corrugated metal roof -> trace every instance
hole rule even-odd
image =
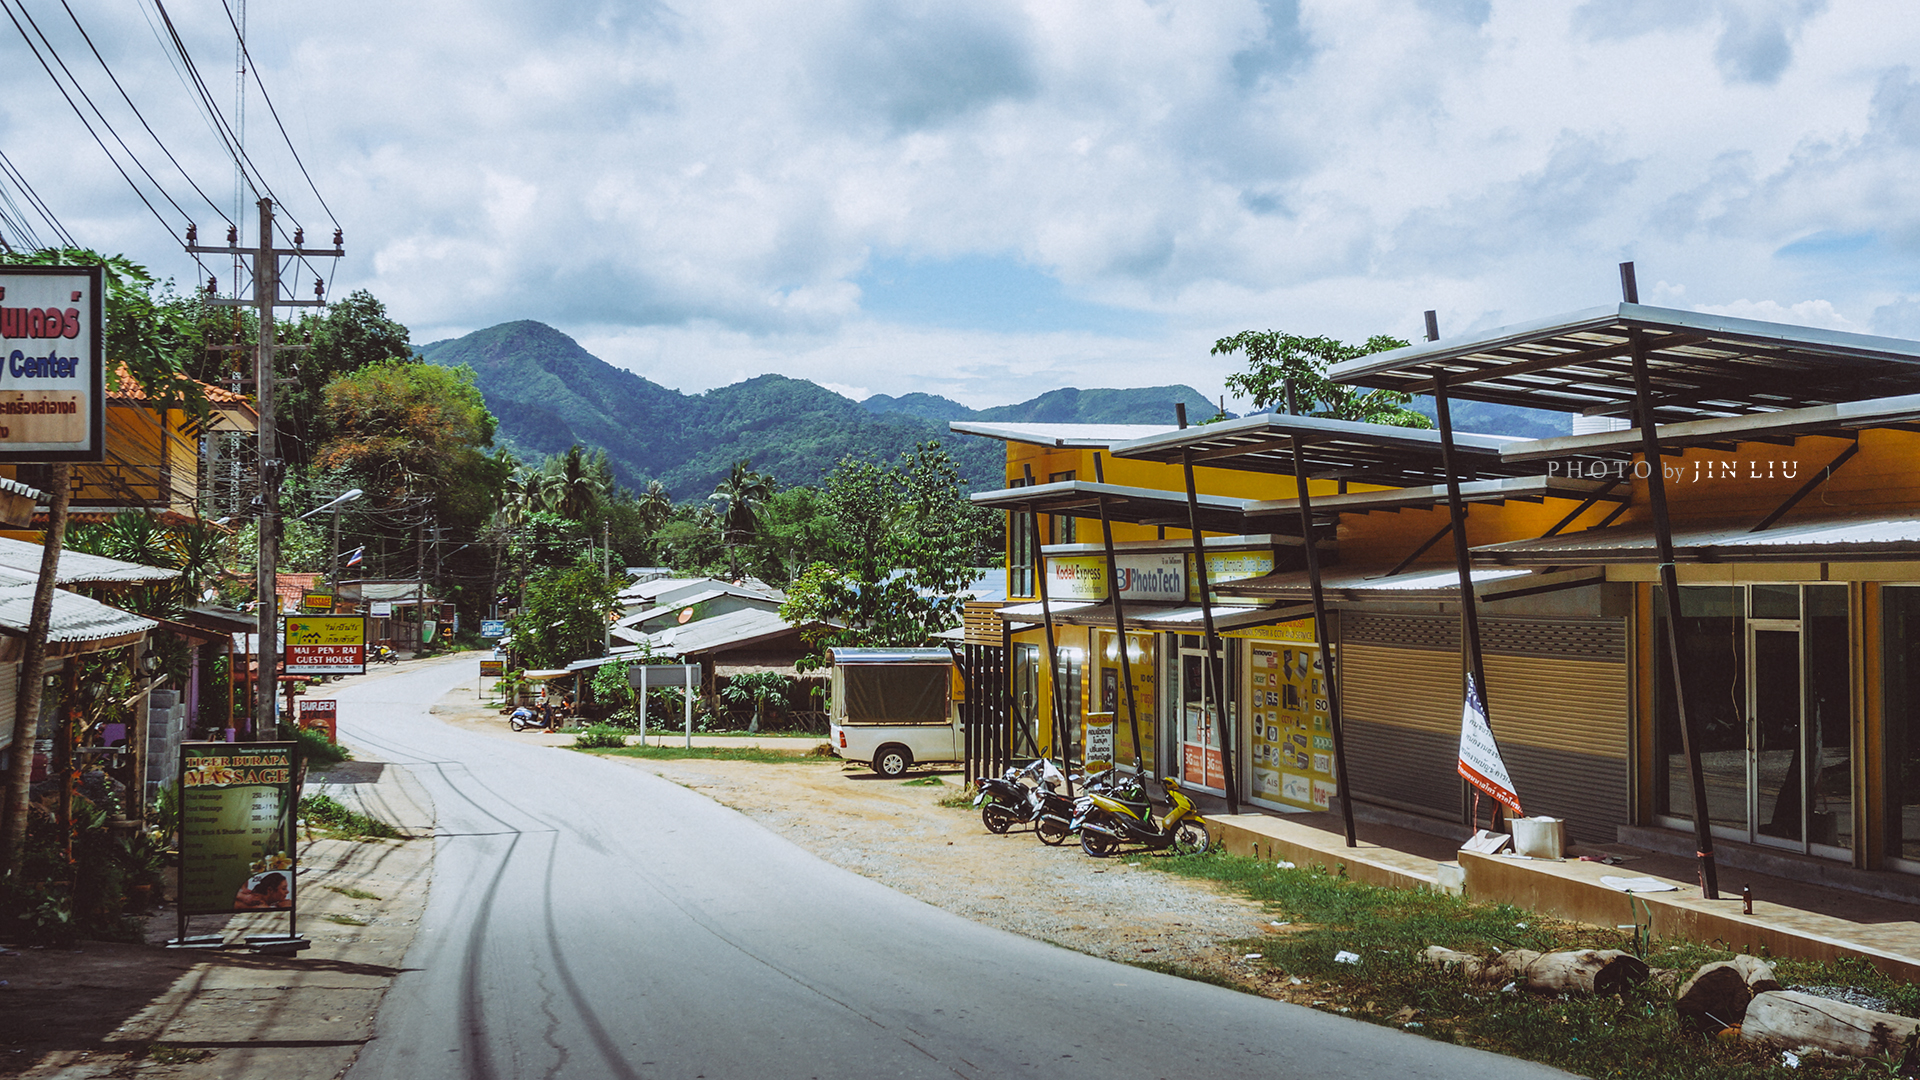
[[[1078,480],[1067,480],[972,494],[971,499],[976,506],[1093,518],[1100,516],[1099,502],[1105,498],[1108,519],[1128,523],[1186,528],[1189,524],[1186,492],[1137,488]],[[1246,499],[1200,494],[1196,499],[1202,531],[1241,532]]]
[[[1163,432],[1112,446],[1113,456],[1179,463],[1189,456],[1194,464],[1291,475],[1295,473],[1293,447],[1299,442],[1308,476],[1394,486],[1424,485],[1444,480],[1438,431],[1304,416],[1271,413]],[[1462,477],[1523,475],[1542,471],[1538,466],[1503,463],[1499,450],[1515,438],[1455,432],[1455,466]]]
[[[1905,561],[1920,560],[1920,517],[1854,517],[1778,524],[1756,533],[1750,521],[1676,525],[1672,535],[1677,562],[1811,562],[1868,560]],[[1514,566],[1613,563],[1655,563],[1658,559],[1651,522],[1477,547],[1471,551],[1476,561]]]
[[[1458,573],[1454,568],[1423,568],[1389,576],[1385,567],[1366,569],[1330,569],[1322,573],[1323,594],[1333,600],[1457,600],[1459,593]],[[1224,595],[1299,601],[1312,597],[1310,580],[1305,571],[1291,571],[1222,583],[1215,587]],[[1475,595],[1485,597],[1523,585],[1549,584],[1542,575],[1523,569],[1480,567],[1472,571]],[[1555,576],[1551,584],[1560,587],[1604,578],[1603,570],[1583,568],[1568,575]],[[1519,579],[1542,578],[1525,583]]]
[[[1920,392],[1920,342],[1623,303],[1485,331],[1466,338],[1430,342],[1334,364],[1328,375],[1338,382],[1419,394],[1432,392],[1435,375],[1446,374],[1451,397],[1594,415],[1624,415],[1635,394],[1630,351],[1633,331],[1645,337],[1656,424],[1807,407]]]
[[[651,620],[674,614],[691,606],[725,597],[734,597],[751,603],[768,604],[777,607],[780,602],[769,596],[749,590],[728,587],[707,590],[683,597],[677,597],[670,603],[648,608],[622,618],[616,622],[615,626],[632,627]]]
[[[847,647],[829,649],[834,665],[887,664],[949,664],[953,662],[952,652],[945,648],[878,648]]]
[[[107,583],[138,583],[169,580],[179,576],[179,571],[118,560],[62,548],[55,582],[60,585]],[[8,569],[38,578],[45,548],[40,544],[0,536],[0,569]]]
[[[1169,427],[1162,425],[1008,423],[996,423],[972,421],[949,421],[949,429],[955,433],[975,435],[1007,441],[1062,448],[1102,448],[1166,431]]]
[[[1607,481],[1538,475],[1466,482],[1459,484],[1462,502],[1542,501],[1546,498],[1626,502],[1631,494],[1626,486]],[[1345,514],[1445,506],[1449,496],[1444,484],[1413,488],[1403,488],[1320,496],[1311,499],[1314,514]],[[1245,509],[1249,518],[1291,514],[1298,518],[1298,500],[1293,498],[1250,502]]]
[[[732,649],[792,632],[803,628],[787,622],[774,612],[745,609],[661,630],[647,637],[657,654],[684,656]],[[808,623],[803,626],[831,625],[824,623]]]
[[[52,643],[86,642],[133,635],[148,631],[159,625],[156,621],[121,610],[65,590],[55,589],[47,639]],[[32,604],[36,581],[0,580],[0,632],[18,636],[26,634],[30,624]]]

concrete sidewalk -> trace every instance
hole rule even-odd
[[[13,1006],[30,1003],[50,1016],[82,1010],[101,1011],[105,987],[127,986],[125,1012],[109,1006],[84,1029],[47,1030],[38,1046],[30,1033],[18,1052],[39,1057],[31,1066],[18,1057],[0,1072],[37,1078],[102,1078],[140,1072],[181,1077],[329,1080],[341,1076],[373,1033],[375,1014],[411,943],[427,900],[433,857],[431,802],[403,768],[359,759],[309,778],[305,794],[325,793],[348,806],[395,824],[415,839],[362,842],[313,838],[302,843],[298,928],[314,945],[296,956],[264,956],[241,948],[201,952],[156,948],[173,933],[175,916],[168,910],[150,924],[148,946],[87,943],[83,950],[35,950],[0,959],[0,975],[12,983],[5,1003],[14,1019],[25,1019]],[[258,915],[195,918],[191,933],[221,933],[231,942],[250,934],[285,933],[286,915]]]

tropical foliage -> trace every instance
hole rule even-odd
[[[1245,354],[1248,370],[1227,375],[1225,382],[1229,391],[1252,400],[1256,407],[1295,411],[1318,417],[1420,428],[1433,426],[1426,417],[1406,407],[1413,401],[1410,395],[1384,390],[1367,390],[1330,382],[1325,374],[1334,363],[1407,346],[1408,341],[1379,334],[1356,346],[1325,336],[1307,337],[1269,330],[1264,332],[1248,331],[1218,340],[1210,352],[1214,355]]]

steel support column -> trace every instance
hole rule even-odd
[[[1064,738],[1066,727],[1065,689],[1060,678],[1055,630],[1050,608],[1041,543],[1038,513],[1029,507],[1029,526],[1035,562],[1035,587],[1042,609],[1048,669],[1047,674],[1053,717],[1053,749],[1061,755],[1063,771],[1067,776],[1067,795],[1072,797],[1071,763],[1066,756],[1071,740]]]
[[[1108,569],[1109,585],[1109,597],[1112,602],[1123,676],[1126,707],[1134,751],[1136,776],[1144,773],[1143,759],[1123,606],[1116,554],[1105,496],[1101,495],[1097,500]],[[1104,484],[1103,456],[1097,453],[1094,457],[1095,482]]]
[[[1338,688],[1335,656],[1331,644],[1319,562],[1314,536],[1310,495],[1301,440],[1296,437],[1293,441],[1293,451],[1297,496],[1314,616],[1317,643],[1321,653],[1334,747],[1336,778],[1346,845],[1350,848],[1358,847],[1353,813],[1343,733],[1343,723]]]
[[[1218,714],[1219,738],[1221,744],[1223,784],[1229,814],[1239,814],[1239,805],[1234,765],[1236,731],[1224,692],[1224,651],[1213,620],[1209,577],[1200,525],[1194,470],[1190,451],[1183,449],[1181,453],[1188,505],[1190,529],[1204,629],[1204,655],[1203,685],[1211,690]],[[1184,403],[1176,403],[1176,414],[1180,428],[1187,427]]]

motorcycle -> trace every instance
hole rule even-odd
[[[518,732],[532,728],[543,730],[547,730],[547,725],[544,719],[538,711],[528,706],[520,706],[510,714],[509,719],[511,730]]]
[[[1123,845],[1138,845],[1149,851],[1172,849],[1184,854],[1205,852],[1210,845],[1210,837],[1204,819],[1181,789],[1180,780],[1170,777],[1163,780],[1169,803],[1167,811],[1156,819],[1147,800],[1122,800],[1111,795],[1091,793],[1087,796],[1088,806],[1071,824],[1079,834],[1083,850],[1090,856],[1105,857],[1114,853]]]
[[[367,656],[373,663],[397,663],[401,657],[388,645],[374,645]]]
[[[1015,825],[1034,821],[1040,815],[1045,772],[1057,772],[1052,763],[1040,759],[1023,768],[1009,766],[1001,778],[981,777],[976,780],[977,794],[973,805],[980,807],[984,826],[992,833],[1005,834]],[[1022,781],[1028,779],[1035,781],[1032,787]]]
[[[1042,842],[1052,846],[1060,845],[1077,830],[1076,821],[1092,806],[1089,795],[1093,793],[1117,794],[1120,799],[1144,800],[1138,776],[1121,777],[1111,768],[1083,777],[1074,777],[1080,790],[1071,798],[1049,787],[1040,791],[1041,812],[1035,823],[1036,834]]]

